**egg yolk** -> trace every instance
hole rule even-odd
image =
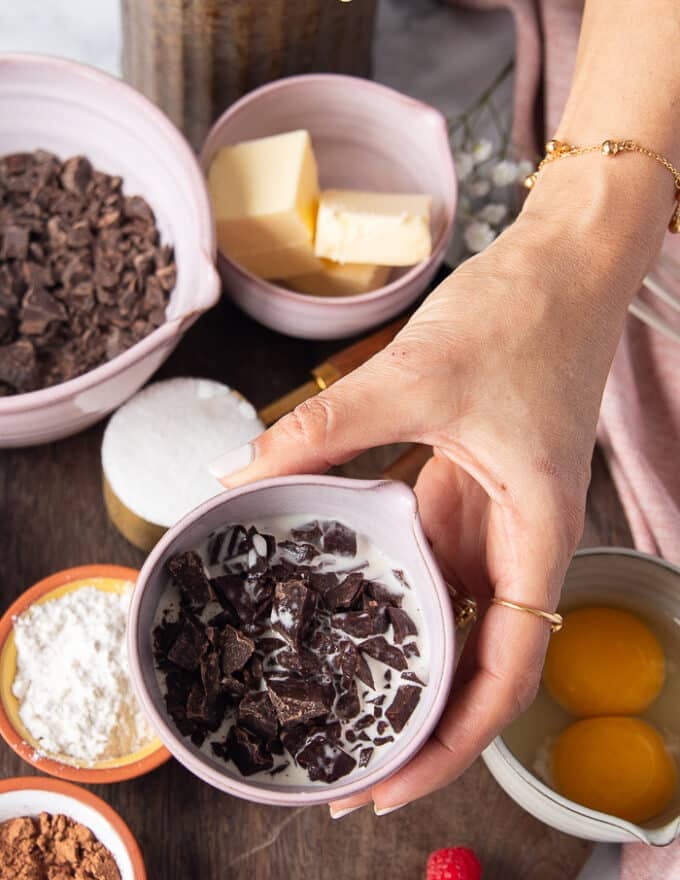
[[[635,715],[646,709],[658,695],[662,687],[665,673],[664,655],[658,640],[649,628],[631,613],[618,609],[599,607],[591,607],[571,611],[565,615],[563,629],[551,638],[544,669],[544,683],[551,696],[565,709],[576,716],[611,715]]]
[[[552,774],[555,787],[560,794],[584,806],[637,823],[646,821],[661,812],[672,798],[676,783],[676,766],[661,737],[654,727],[641,719],[621,717],[602,717],[581,720],[568,727],[558,738],[553,748],[552,759]]]

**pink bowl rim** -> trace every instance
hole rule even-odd
[[[327,82],[344,82],[348,87],[373,92],[386,98],[399,101],[417,112],[428,113],[440,128],[447,150],[445,154],[451,159],[442,163],[442,192],[446,215],[445,225],[435,244],[429,257],[414,265],[400,278],[369,292],[348,297],[325,297],[297,292],[258,277],[227,256],[217,247],[218,262],[223,262],[244,280],[258,285],[264,293],[297,303],[309,303],[330,309],[345,306],[349,303],[359,304],[387,298],[405,288],[441,260],[449,242],[455,221],[457,202],[457,181],[453,157],[449,147],[447,122],[443,114],[433,106],[404,94],[381,83],[344,74],[312,73],[281,78],[251,91],[228,107],[218,118],[209,131],[199,155],[199,161],[206,176],[209,168],[208,153],[223,126],[244,109],[264,95],[284,89]]]
[[[448,591],[422,526],[416,496],[405,483],[387,480],[364,480],[324,475],[289,475],[254,482],[219,494],[200,505],[177,522],[159,541],[146,559],[138,577],[129,608],[127,645],[131,678],[138,700],[159,738],[170,752],[192,773],[218,789],[250,801],[277,806],[292,806],[324,804],[360,793],[396,773],[420,751],[436,727],[448,699],[454,673],[455,629]],[[436,693],[428,718],[418,729],[414,728],[400,753],[381,767],[356,779],[305,792],[294,792],[281,788],[251,785],[244,776],[242,781],[212,767],[188,749],[183,736],[175,730],[165,714],[157,711],[145,684],[139,647],[139,615],[145,590],[164,553],[185,530],[215,509],[226,505],[236,497],[294,485],[310,485],[333,489],[349,489],[357,492],[378,490],[390,486],[410,501],[411,517],[403,526],[410,529],[430,577],[429,587],[434,589],[442,615],[443,638],[441,676],[428,682],[428,687],[436,687]]]
[[[120,79],[89,65],[50,54],[17,52],[13,53],[0,53],[0,77],[6,65],[39,66],[48,71],[52,69],[65,70],[107,89],[115,91],[121,106],[133,106],[141,112],[148,114],[157,127],[165,134],[187,169],[201,224],[201,249],[196,258],[208,261],[213,269],[216,252],[216,236],[210,200],[205,179],[197,158],[184,136],[161,110],[141,93]],[[168,340],[180,334],[185,321],[204,312],[218,301],[221,289],[216,285],[215,295],[199,307],[166,322],[121,354],[82,375],[53,386],[0,399],[0,416],[58,404],[68,398],[81,393],[110,378],[140,361]]]

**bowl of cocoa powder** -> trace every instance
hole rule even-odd
[[[76,877],[85,880],[147,880],[141,851],[131,831],[119,815],[100,798],[79,786],[59,780],[40,777],[22,777],[0,780],[0,880],[46,880],[53,877]]]
[[[190,325],[219,299],[219,282],[214,268],[215,242],[211,210],[203,176],[191,149],[171,122],[145,98],[120,81],[82,65],[48,56],[0,55],[0,447],[30,445],[63,437],[81,430],[109,413],[135,392],[166,359]]]

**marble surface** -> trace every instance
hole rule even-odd
[[[451,8],[435,0],[382,0],[379,15],[375,57],[375,77],[379,80],[436,106],[452,118],[466,108],[514,54],[514,33],[510,15],[501,11],[480,13]],[[119,0],[23,0],[19,3],[6,1],[0,5],[0,52],[19,51],[57,54],[93,65],[115,75],[120,75],[121,42]],[[618,875],[619,847],[598,847],[581,876],[582,880],[614,880]],[[512,83],[508,79],[497,93],[503,116],[508,120]]]

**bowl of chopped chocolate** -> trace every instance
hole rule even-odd
[[[187,328],[219,298],[219,283],[214,266],[215,241],[211,209],[203,176],[192,151],[172,123],[149,101],[119,80],[74,62],[46,56],[0,55],[0,447],[21,446],[50,441],[76,432],[99,420],[133,394],[169,355]]]
[[[0,780],[0,880],[19,880],[33,878],[82,878],[86,880],[146,880],[146,873],[140,849],[128,826],[114,810],[98,797],[79,786],[59,780],[40,777],[19,777]]]
[[[421,527],[414,493],[402,483],[321,476],[290,476],[263,481],[229,491],[201,505],[170,529],[150,554],[140,574],[130,607],[128,645],[131,677],[144,712],[168,750],[193,773],[219,789],[255,802],[289,806],[330,802],[368,788],[397,771],[426,743],[446,703],[454,667],[454,623],[447,589]]]

